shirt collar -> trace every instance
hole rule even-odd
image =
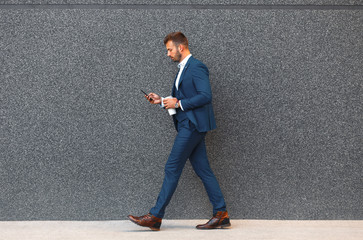
[[[180,68],[184,67],[187,62],[192,55],[193,54],[189,54],[188,56],[183,59],[183,61],[178,64],[178,68]]]

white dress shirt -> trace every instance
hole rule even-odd
[[[190,54],[184,58],[178,65],[179,70],[177,78],[175,82],[175,86],[178,91],[179,83],[180,78],[185,66],[189,59],[192,55],[193,54]],[[182,106],[181,99],[179,102],[180,109],[184,111]],[[164,107],[163,100],[165,98],[161,98],[161,107]]]
[[[187,62],[192,55],[193,54],[190,54],[184,58],[178,65],[179,70],[180,68],[175,84],[176,88],[178,91],[180,77],[182,73]]]

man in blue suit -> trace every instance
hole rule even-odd
[[[207,132],[216,128],[216,126],[212,104],[212,96],[209,78],[209,72],[206,66],[198,60],[191,56],[188,46],[188,41],[182,32],[174,32],[167,35],[164,40],[168,55],[173,61],[178,62],[179,71],[175,79],[172,90],[172,98],[163,98],[153,92],[145,96],[152,104],[158,104],[167,109],[175,109],[177,113],[172,116],[178,133],[171,152],[165,167],[165,174],[163,184],[155,206],[150,210],[149,214],[139,217],[128,215],[129,219],[138,225],[148,227],[154,230],[160,230],[161,221],[164,216],[166,208],[176,188],[181,174],[187,159],[189,159],[194,170],[202,181],[207,192],[209,199],[213,206],[213,216],[207,223],[196,226],[197,229],[205,229],[226,228],[231,226],[223,195],[217,180],[213,172],[210,167],[206,152],[205,137]]]

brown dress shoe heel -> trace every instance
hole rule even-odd
[[[205,224],[201,224],[196,226],[197,229],[209,229],[230,228],[231,226],[230,220],[227,211],[219,211]]]
[[[140,226],[147,227],[154,231],[159,231],[160,229],[161,224],[162,220],[161,218],[158,218],[149,213],[143,216],[138,217],[130,215],[128,215],[128,217],[131,221]]]

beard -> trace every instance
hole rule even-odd
[[[181,56],[180,52],[178,51],[173,59],[174,62],[180,62]]]

